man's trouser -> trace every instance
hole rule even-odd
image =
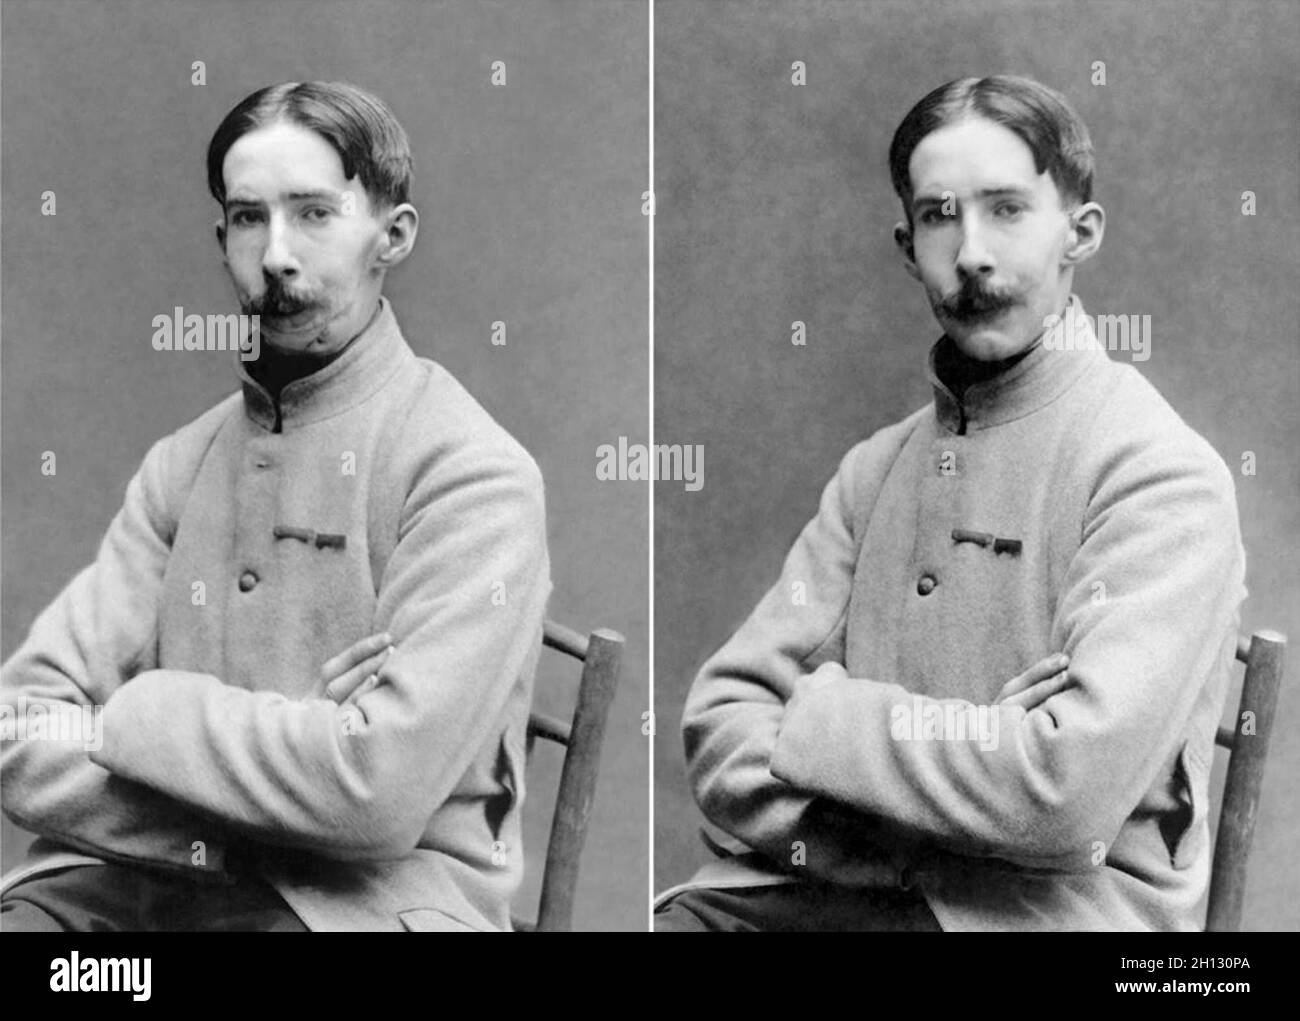
[[[894,889],[858,889],[822,883],[800,882],[756,887],[728,888],[693,888],[681,892],[654,912],[655,932],[712,931],[943,931],[922,897],[914,891]]]
[[[6,892],[0,902],[0,931],[47,931],[60,932],[133,931],[309,931],[269,883],[249,876],[229,885],[198,883],[190,879],[123,865],[80,865],[22,880]]]

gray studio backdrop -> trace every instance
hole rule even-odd
[[[252,89],[275,82],[316,78],[348,79],[383,96],[403,123],[413,144],[421,228],[414,255],[390,277],[387,292],[415,353],[441,362],[533,454],[545,475],[555,590],[550,615],[577,627],[608,626],[629,637],[625,671],[610,722],[577,904],[578,928],[645,928],[648,848],[648,767],[641,715],[647,704],[647,497],[643,485],[596,481],[597,446],[647,433],[646,222],[639,209],[647,175],[647,21],[644,3],[456,3],[6,2],[3,7],[3,656],[11,655],[40,609],[92,558],[136,467],[153,440],[178,428],[236,388],[227,354],[157,353],[150,346],[152,316],[174,308],[237,312],[212,236],[217,207],[206,191],[204,158],[209,137],[227,110]],[[520,908],[531,913],[559,758],[546,746],[534,758],[526,820],[531,875]],[[538,681],[540,707],[555,714],[570,705],[577,672],[547,652]],[[19,862],[29,838],[4,822],[3,866]],[[45,450],[57,452],[57,476],[39,473]],[[506,346],[490,344],[492,322],[507,322]],[[57,216],[40,215],[45,191],[56,192]],[[506,65],[505,86],[490,83],[494,60]],[[192,85],[192,63],[205,62],[206,85]]]
[[[911,104],[948,78],[1010,71],[1029,74],[1065,92],[1088,124],[1098,153],[1097,197],[1109,213],[1103,250],[1075,278],[1089,311],[1152,315],[1152,354],[1137,367],[1234,468],[1253,450],[1258,474],[1236,477],[1250,588],[1242,626],[1287,631],[1292,641],[1259,816],[1243,925],[1261,930],[1300,927],[1300,881],[1294,851],[1300,816],[1292,779],[1300,768],[1300,629],[1297,625],[1298,433],[1296,53],[1300,6],[1293,3],[703,3],[662,0],[656,6],[656,441],[705,445],[705,485],[698,493],[662,483],[656,489],[656,885],[660,889],[686,878],[708,856],[696,834],[701,818],[686,787],[679,730],[683,695],[703,659],[725,640],[775,580],[788,546],[816,509],[819,492],[851,444],[929,402],[923,360],[939,333],[919,286],[903,273],[890,236],[900,211],[890,187],[885,157],[892,132]],[[790,343],[794,320],[806,322],[806,347]],[[1242,216],[1242,192],[1256,193],[1257,216]],[[790,83],[794,61],[806,63],[807,85]],[[1092,85],[1093,62],[1105,62],[1106,85]]]

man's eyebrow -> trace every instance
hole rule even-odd
[[[1015,197],[1027,200],[1033,198],[1033,192],[1029,189],[1021,186],[1008,185],[999,187],[983,189],[976,193],[979,198]]]
[[[1007,198],[1020,199],[1028,203],[1034,196],[1034,191],[1018,185],[1001,185],[996,187],[986,187],[975,192],[975,199],[998,199]],[[944,191],[936,195],[929,194],[915,195],[911,203],[914,212],[923,207],[932,206],[941,206],[953,193],[949,191]]]
[[[912,205],[913,209],[918,209],[923,206],[928,205],[936,205],[941,204],[944,200],[944,196],[939,196],[926,194],[924,195],[918,194],[913,197]]]
[[[308,201],[328,201],[337,203],[343,199],[341,193],[328,189],[297,191],[285,193],[283,198],[291,202]],[[260,206],[265,204],[262,199],[257,197],[238,195],[227,196],[226,205]]]
[[[290,201],[319,200],[325,200],[335,202],[341,201],[341,194],[332,190],[326,189],[321,190],[301,191],[287,193],[285,197]]]
[[[1033,196],[1032,190],[1024,187],[1013,185],[1003,185],[979,190],[974,197],[981,199],[1004,197],[1013,197],[1029,201]],[[942,204],[950,193],[944,192],[938,195],[930,194],[921,194],[914,197],[912,206],[915,211],[923,206]]]

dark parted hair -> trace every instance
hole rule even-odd
[[[252,92],[228,113],[212,137],[207,154],[208,185],[213,196],[224,209],[226,196],[223,172],[224,158],[237,140],[249,132],[282,120],[302,126],[322,136],[339,154],[346,180],[358,177],[370,200],[380,208],[408,202],[413,166],[407,134],[390,110],[377,96],[347,82],[284,82]]]
[[[934,131],[969,116],[983,117],[1007,128],[1023,140],[1032,153],[1037,173],[1048,172],[1063,198],[1083,203],[1091,201],[1094,175],[1093,147],[1085,124],[1061,94],[1032,79],[1007,74],[980,78],[969,77],[950,81],[925,96],[906,115],[894,135],[888,155],[893,187],[903,204],[910,224],[912,191],[909,168],[910,158],[921,140]]]

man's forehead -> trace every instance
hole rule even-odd
[[[339,155],[324,137],[297,125],[278,123],[246,133],[230,147],[223,162],[223,174],[230,199],[245,190],[262,198],[327,193],[342,194],[349,187]]]
[[[908,164],[914,194],[919,195],[944,191],[992,192],[1016,189],[1032,192],[1039,190],[1047,174],[1037,172],[1031,149],[1018,135],[1001,125],[983,118],[968,118],[930,132],[915,148]]]

